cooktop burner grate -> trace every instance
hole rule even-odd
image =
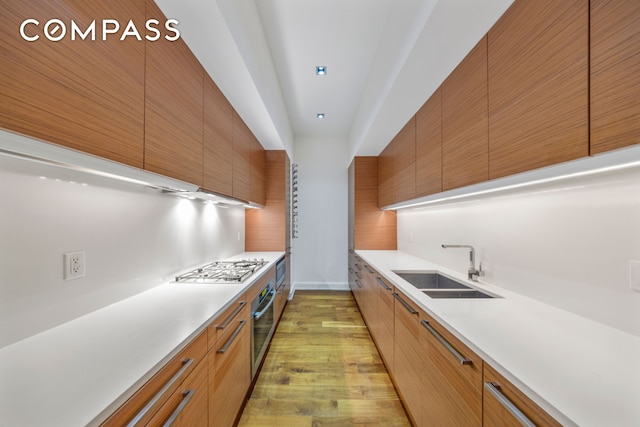
[[[236,261],[224,261],[214,262],[176,277],[175,282],[198,283],[241,283],[243,282],[266,263],[263,259],[257,260],[244,259]]]

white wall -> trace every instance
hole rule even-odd
[[[345,138],[335,138],[301,137],[296,140],[293,163],[298,163],[298,176],[299,238],[292,239],[293,253],[293,289],[348,289],[347,277],[348,221],[347,211],[348,197],[347,189],[348,183],[348,145]]]
[[[467,202],[398,211],[398,245],[401,250],[463,272],[468,268],[468,252],[461,249],[442,249],[440,244],[470,244],[475,246],[478,260],[482,261],[486,276],[482,281],[516,291],[575,313],[640,336],[640,292],[632,291],[629,285],[629,260],[640,260],[640,169],[584,177],[533,189]]]
[[[0,330],[0,347],[37,333],[153,287],[171,279],[175,272],[211,260],[227,257],[244,251],[244,210],[240,208],[220,208],[197,201],[182,199],[137,185],[0,156]],[[63,252],[86,251],[86,277],[63,281]]]

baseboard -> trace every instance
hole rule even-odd
[[[327,282],[323,283],[313,282],[295,282],[293,287],[293,291],[300,290],[320,290],[343,291],[349,291],[350,289],[349,284],[345,282]]]

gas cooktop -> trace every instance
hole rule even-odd
[[[242,283],[267,262],[263,259],[244,259],[235,261],[223,261],[213,262],[204,266],[175,277],[175,282],[198,283]]]

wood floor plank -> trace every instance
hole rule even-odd
[[[353,426],[364,427],[385,426],[411,426],[407,416],[380,357],[357,308],[350,292],[308,291],[299,291],[287,305],[252,393],[239,422],[240,427],[258,426],[333,427]]]

